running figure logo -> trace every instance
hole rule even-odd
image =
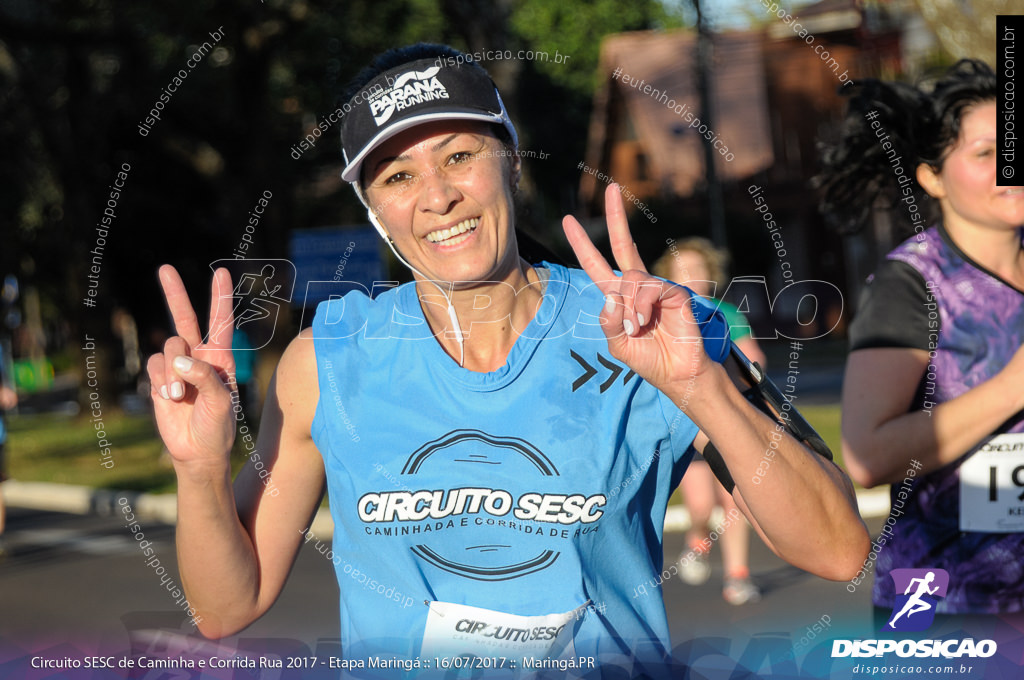
[[[233,284],[233,292],[216,303],[231,305],[233,309],[234,329],[245,333],[250,346],[235,347],[236,350],[257,350],[266,346],[272,338],[282,309],[287,310],[292,297],[296,276],[294,263],[284,259],[223,259],[211,263],[210,268],[215,271],[218,267],[225,267],[230,271]],[[215,331],[220,332],[227,329],[210,329],[210,336]]]
[[[896,596],[891,618],[882,631],[921,631],[926,629],[933,623],[937,601],[947,593],[949,578],[948,572],[942,569],[895,569],[890,572],[897,593],[904,593]]]

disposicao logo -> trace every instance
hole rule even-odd
[[[895,569],[890,572],[897,593],[890,618],[881,631],[908,632],[923,631],[933,624],[938,600],[946,596],[949,584],[949,575],[945,570],[936,568],[920,569]],[[971,638],[961,639],[948,639],[896,640],[892,639],[844,640],[834,640],[831,652],[831,657],[880,657],[893,652],[900,657],[939,657],[948,658],[971,657],[990,657],[997,652],[997,643],[992,640],[981,640],[976,642]]]
[[[890,572],[895,587],[896,597],[891,617],[882,631],[898,631],[907,632],[924,630],[931,626],[934,620],[937,601],[946,595],[949,582],[949,575],[944,569],[895,569]]]

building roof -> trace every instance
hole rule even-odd
[[[696,74],[692,65],[696,63],[696,35],[691,31],[668,32],[634,32],[608,36],[602,44],[600,69],[607,77],[596,94],[588,144],[587,165],[608,167],[614,176],[616,162],[605,166],[604,161],[614,155],[609,145],[634,139],[650,171],[644,174],[657,179],[652,191],[684,196],[692,194],[704,180],[703,133],[715,142],[718,176],[725,180],[747,177],[766,168],[773,160],[761,34],[757,32],[737,32],[713,35],[712,96],[711,127],[704,125],[701,115]],[[595,178],[584,174],[584,197],[598,189]]]

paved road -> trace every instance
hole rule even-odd
[[[192,628],[154,569],[117,516],[77,515],[12,508],[9,514],[8,557],[0,566],[0,677],[5,677],[2,659],[11,659],[13,648],[56,656],[70,645],[82,650],[157,650],[173,656],[173,641]],[[726,644],[721,660],[739,658],[752,640],[773,639],[788,651],[790,635],[795,643],[806,629],[826,616],[834,628],[838,623],[870,625],[870,601],[866,587],[850,595],[844,584],[828,583],[786,565],[755,540],[751,557],[753,576],[765,592],[762,602],[735,608],[721,600],[721,564],[716,558],[712,579],[705,585],[693,588],[672,577],[663,584],[673,644],[685,650],[703,644]],[[240,635],[221,642],[222,647],[290,649],[302,654],[320,647],[320,655],[337,650],[337,589],[330,563],[308,545],[302,551],[281,598],[269,612]],[[148,522],[142,528],[161,565],[177,580],[172,526]],[[666,565],[673,561],[683,546],[683,533],[666,534]],[[702,663],[713,663],[706,653]]]
[[[144,541],[149,541],[159,564],[146,557],[119,517],[69,514],[10,508],[6,538],[9,556],[0,564],[0,602],[5,615],[0,617],[0,638],[28,640],[67,637],[73,639],[124,637],[127,626],[142,626],[147,612],[165,612],[168,620],[180,621],[182,630],[192,629],[155,569],[161,565],[179,586],[172,525],[142,522]],[[244,637],[295,637],[305,640],[338,636],[337,587],[330,563],[309,547],[302,551],[286,588],[272,611],[245,631]]]

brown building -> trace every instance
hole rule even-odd
[[[636,199],[627,203],[638,245],[646,258],[658,257],[668,238],[691,235],[711,236],[704,143],[710,143],[721,194],[727,244],[733,256],[732,276],[764,277],[771,299],[790,280],[816,279],[830,282],[843,291],[858,285],[874,264],[875,248],[850,245],[854,255],[850,262],[839,237],[826,229],[809,182],[817,171],[817,143],[835,129],[845,110],[845,99],[837,91],[860,77],[893,77],[903,71],[901,17],[860,7],[851,0],[826,0],[789,15],[782,9],[765,17],[771,21],[761,30],[713,34],[709,73],[710,111],[704,112],[699,96],[695,31],[625,33],[609,37],[602,44],[600,67],[604,79],[595,96],[585,169],[581,177],[580,198],[586,215],[602,216],[605,181],[597,173],[613,178]],[[843,310],[832,305],[807,326],[795,323],[797,309],[769,309],[763,300],[748,300],[751,321],[768,329],[773,315],[776,327],[787,335],[815,336],[833,327]],[[752,194],[757,193],[768,207],[757,213]],[[786,328],[779,318],[792,320]],[[769,212],[777,230],[766,219]]]

